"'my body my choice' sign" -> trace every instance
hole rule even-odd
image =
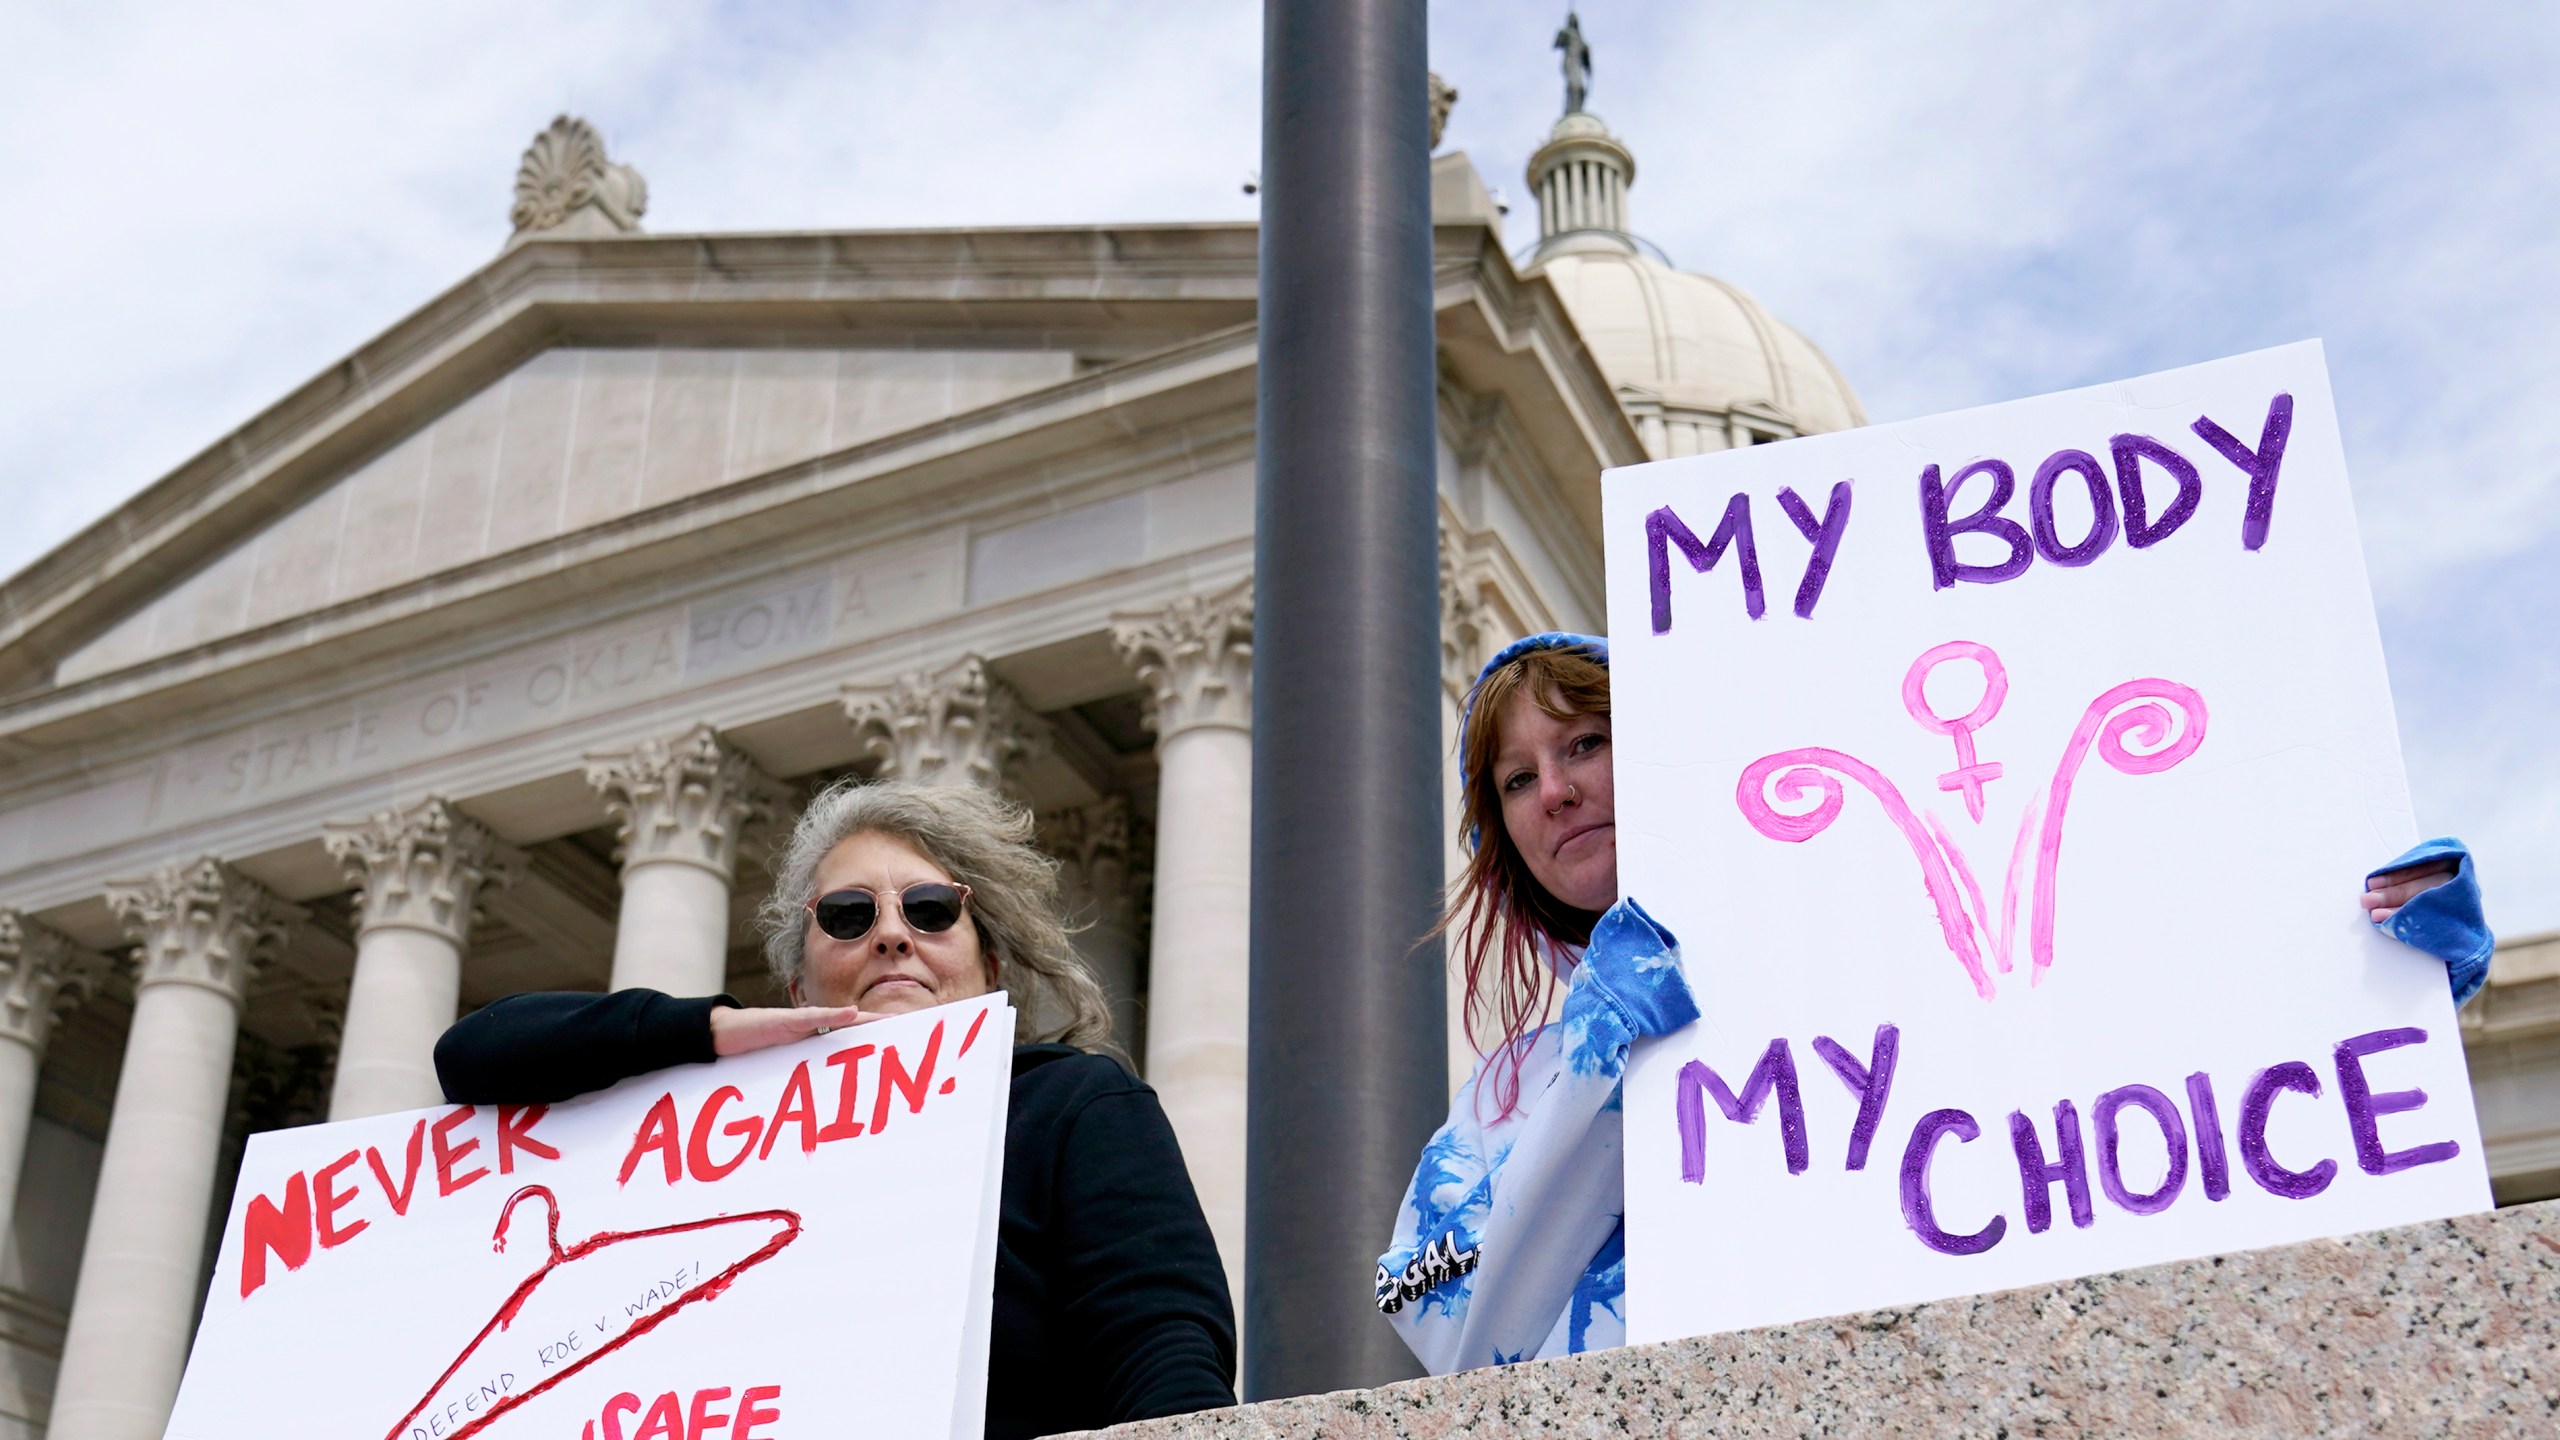
[[[2321,350],[2303,344],[2113,385],[1895,425],[1620,470],[1605,479],[1622,887],[1678,934],[1705,1019],[1638,1054],[1627,1087],[1629,1337],[1646,1341],[1905,1303],[2473,1211],[2490,1200],[2444,967],[2374,934],[2353,902],[2362,875],[2416,838]]]

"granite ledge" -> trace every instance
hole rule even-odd
[[[1095,1433],[1116,1440],[1438,1440],[1442,1437],[1657,1437],[1849,1435],[2077,1436],[2294,1435],[2489,1436],[2560,1434],[2560,1200],[2505,1211],[1898,1309],[1126,1425]]]

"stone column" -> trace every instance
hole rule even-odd
[[[1464,879],[1469,853],[1463,831],[1464,796],[1460,752],[1465,700],[1491,650],[1489,632],[1493,619],[1466,555],[1464,539],[1445,524],[1440,531],[1443,710],[1443,779],[1446,831],[1445,874],[1453,896]],[[1467,1000],[1461,934],[1449,935],[1446,1004],[1449,1075],[1452,1097],[1471,1074],[1477,1057],[1466,1033]]]
[[[1046,726],[1001,682],[988,673],[984,658],[971,654],[938,671],[916,671],[885,685],[846,685],[841,695],[845,712],[865,750],[880,761],[874,778],[915,780],[933,784],[969,784],[1000,791],[1019,765],[1044,753],[1050,740]]]
[[[1073,937],[1078,953],[1103,987],[1112,1008],[1114,1037],[1133,1059],[1143,1062],[1143,1013],[1138,985],[1142,878],[1143,827],[1125,797],[1114,795],[1078,809],[1042,813],[1039,838],[1044,849],[1060,862],[1061,901],[1071,922],[1084,926]]]
[[[10,1233],[39,1073],[51,1030],[60,1013],[95,989],[106,973],[104,959],[81,949],[59,933],[13,909],[0,909],[0,1035],[7,1043],[0,1043],[0,1238]]]
[[[1253,588],[1249,580],[1216,595],[1189,597],[1157,613],[1114,617],[1115,644],[1151,692],[1150,721],[1157,735],[1160,775],[1145,1069],[1172,1122],[1243,1313],[1251,767],[1250,704]]]
[[[107,888],[106,901],[138,946],[135,1003],[68,1329],[48,1434],[55,1440],[155,1440],[167,1421],[188,1352],[238,1031],[248,983],[281,947],[289,924],[303,913],[210,857]]]
[[[786,792],[705,723],[671,739],[655,739],[622,752],[588,757],[587,776],[620,826],[622,887],[611,981],[613,989],[645,987],[680,996],[714,995],[724,989],[730,933],[730,904],[739,840],[746,826],[781,814]]]
[[[462,960],[482,886],[512,884],[524,874],[525,857],[438,797],[378,813],[362,823],[326,826],[325,844],[362,888],[356,954],[328,1114],[333,1121],[436,1105],[443,1099],[433,1062],[433,1045],[458,1012]]]

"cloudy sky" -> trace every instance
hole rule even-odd
[[[1639,155],[1634,224],[1683,266],[1733,279],[1825,346],[1881,421],[2096,382],[2309,336],[2324,338],[2339,394],[2422,824],[2476,843],[2502,930],[2560,928],[2560,125],[2560,7],[2313,4],[2087,6],[1590,0],[1581,9],[1597,58],[1592,105]],[[670,0],[193,5],[102,1],[0,9],[0,500],[0,571],[15,571],[498,251],[517,154],[555,111],[586,114],[649,180],[653,231],[1247,218],[1258,155],[1259,5],[1226,1],[746,5]],[[1513,201],[1512,243],[1535,236],[1519,170],[1559,108],[1553,0],[1434,2],[1433,65],[1463,92],[1448,134]]]

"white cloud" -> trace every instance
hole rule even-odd
[[[2560,12],[2532,6],[2422,10],[2380,5],[1938,6],[1593,0],[1581,7],[1598,66],[1592,102],[1639,155],[1635,221],[1681,263],[1743,284],[1830,351],[1880,420],[2039,392],[2318,334],[2330,345],[2423,820],[2479,844],[2509,927],[2560,927],[2560,756],[2547,738],[2559,709],[2560,367],[2549,358],[2560,315]],[[1245,218],[1241,179],[1257,167],[1260,5],[1237,0],[1056,4],[968,0],[926,7],[727,5],[710,0],[195,7],[137,3],[0,10],[0,314],[0,490],[17,522],[0,534],[0,571],[24,564],[497,252],[516,154],[554,111],[583,112],[649,177],[655,231]],[[1558,110],[1553,0],[1434,0],[1433,64],[1463,91],[1449,135],[1513,201],[1512,242],[1535,236],[1519,170]]]

